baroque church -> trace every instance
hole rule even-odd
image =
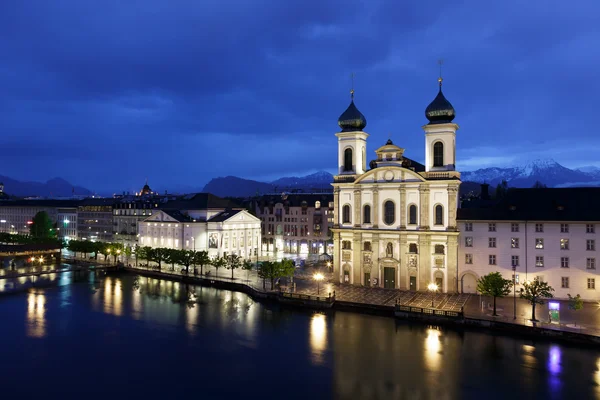
[[[429,284],[436,283],[439,292],[457,292],[458,232],[456,221],[458,192],[461,174],[455,170],[457,124],[453,123],[456,111],[442,93],[442,78],[439,77],[439,93],[424,112],[429,122],[423,126],[425,141],[425,165],[404,156],[405,149],[389,140],[375,151],[377,157],[367,165],[367,141],[369,134],[364,131],[368,121],[354,104],[354,90],[351,91],[351,103],[337,121],[341,131],[336,134],[338,141],[338,171],[334,178],[334,276],[335,280],[346,284],[418,291],[427,290]]]

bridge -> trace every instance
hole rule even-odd
[[[90,271],[109,270],[117,270],[119,267],[115,265],[78,265],[68,264],[66,265],[50,265],[38,267],[30,267],[20,268],[14,271],[5,269],[0,269],[0,280],[34,276],[37,277],[44,275],[68,272]]]

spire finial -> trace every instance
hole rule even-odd
[[[442,77],[442,71],[443,59],[439,59],[438,61],[439,67],[439,74],[438,83],[439,81],[440,90],[441,90],[443,78]]]
[[[148,178],[146,178],[145,183],[147,186],[148,184]]]
[[[351,96],[352,101],[354,98],[354,72],[352,72],[351,75],[351,92],[350,90]]]

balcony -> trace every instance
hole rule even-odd
[[[433,172],[429,171],[431,172],[420,172],[419,174],[425,178],[425,179],[432,180],[437,180],[456,179],[460,179],[460,172],[456,171],[447,171]]]
[[[356,177],[355,175],[337,175],[339,176],[334,176],[334,183],[351,183],[355,181]]]

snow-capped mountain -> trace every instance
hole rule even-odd
[[[466,171],[461,173],[461,179],[464,181],[483,182],[495,185],[505,179],[510,186],[515,187],[531,187],[538,181],[550,187],[575,185],[573,186],[594,185],[594,181],[600,180],[600,169],[595,170],[589,169],[587,171],[580,169],[572,170],[561,165],[552,159],[537,159],[520,166],[501,168],[494,167],[481,169],[474,171]]]

